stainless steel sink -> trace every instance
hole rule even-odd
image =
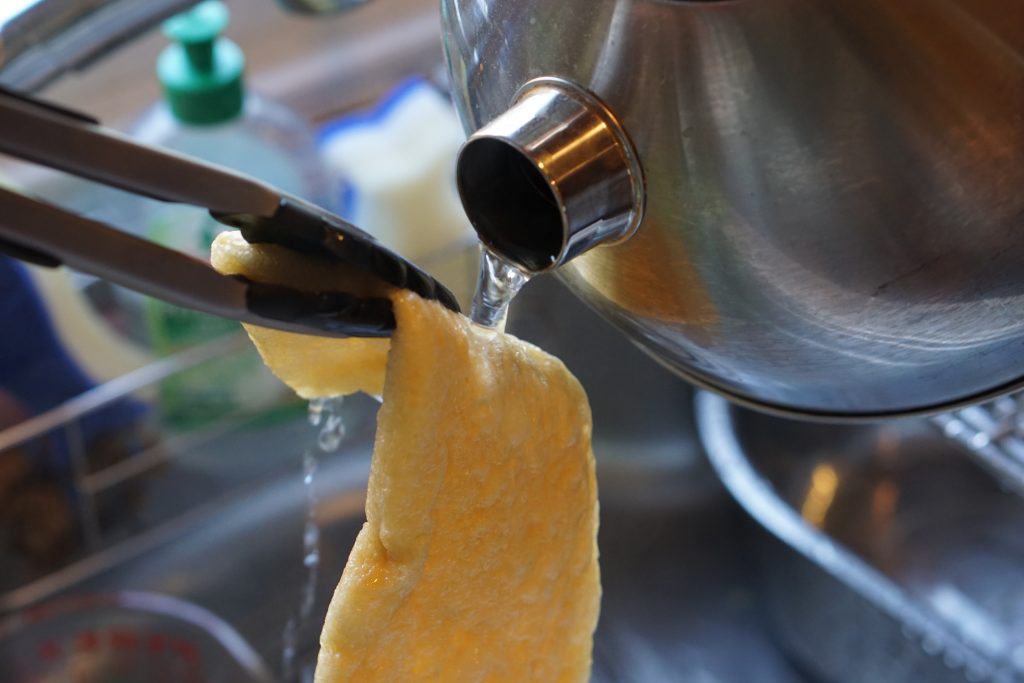
[[[804,680],[777,651],[762,624],[746,551],[750,534],[764,533],[750,525],[710,471],[694,434],[691,389],[637,350],[548,277],[529,284],[513,306],[510,330],[560,356],[588,389],[594,415],[602,516],[600,540],[604,596],[595,649],[594,682],[620,682],[785,683]],[[302,540],[307,511],[302,472],[303,452],[315,448],[316,430],[299,417],[285,423],[262,424],[239,421],[221,431],[182,435],[151,454],[144,486],[152,515],[121,535],[104,536],[98,550],[42,578],[26,578],[0,553],[0,614],[21,613],[60,596],[140,590],[177,597],[210,610],[237,629],[283,681],[283,632],[302,602],[307,579]],[[249,52],[255,89],[287,101],[316,120],[367,102],[405,75],[432,69],[441,62],[436,0],[380,0],[334,21],[280,20],[271,1],[261,2],[236,13],[235,34]],[[321,527],[319,576],[308,626],[299,632],[297,662],[311,662],[326,606],[361,524],[376,404],[363,396],[345,402],[349,436],[339,452],[324,457],[317,477],[315,514]],[[124,120],[155,95],[147,68],[164,42],[152,34],[89,69],[87,76],[63,79],[48,90],[48,96],[113,121]],[[268,21],[276,21],[275,41],[265,41]]]
[[[781,645],[823,680],[848,683],[989,681],[1001,683],[1024,680],[1024,535],[1024,503],[924,419],[851,426],[803,423],[755,413],[729,405],[718,397],[700,393],[696,402],[700,430],[711,461],[734,497],[772,535],[760,535],[753,549],[767,614]]]
[[[589,390],[595,417],[595,449],[598,456],[602,523],[600,541],[604,596],[595,649],[594,682],[681,681],[739,683],[754,681],[786,683],[804,680],[777,651],[762,626],[744,550],[750,527],[714,477],[703,458],[693,430],[691,390],[645,357],[551,280],[533,282],[514,305],[512,329],[561,355]],[[301,467],[302,451],[314,447],[316,429],[290,427],[293,443],[273,455],[293,462],[290,473],[236,491],[229,499],[200,508],[172,523],[100,553],[7,596],[6,605],[34,603],[59,595],[130,590],[143,590],[175,596],[205,607],[234,626],[280,676],[283,628],[301,603],[307,571],[303,564],[303,528],[307,510]],[[298,661],[312,662],[326,606],[355,536],[361,526],[375,402],[358,396],[345,402],[349,435],[340,451],[323,459],[316,480],[316,515],[321,528],[319,578],[309,627],[300,634]],[[247,442],[254,458],[267,457],[256,450],[266,440],[250,433]]]

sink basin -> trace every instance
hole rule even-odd
[[[602,614],[595,641],[593,682],[666,682],[785,683],[805,681],[781,655],[762,626],[744,550],[749,525],[712,474],[698,447],[693,426],[691,390],[639,352],[549,278],[530,284],[513,307],[512,330],[561,355],[587,388],[593,404],[602,522],[599,540],[604,591]],[[282,635],[288,620],[298,612],[307,578],[302,540],[307,508],[302,472],[302,452],[315,449],[316,429],[293,424],[262,429],[288,430],[292,440],[277,456],[294,464],[287,474],[257,482],[134,539],[101,552],[5,596],[4,605],[21,609],[54,597],[130,590],[164,594],[201,606],[232,625],[283,681]],[[328,602],[361,524],[376,403],[367,397],[351,397],[343,404],[349,434],[339,451],[322,457],[314,485],[320,540],[318,574],[311,616],[298,633],[295,662],[307,666],[315,659],[317,636]],[[255,452],[261,442],[274,442],[249,435],[244,445]]]
[[[696,401],[700,430],[710,459],[733,497],[773,535],[761,535],[752,550],[763,590],[765,611],[782,646],[816,676],[839,683],[992,681],[1024,681],[1024,546],[1020,530],[1024,524],[1023,502],[924,419],[849,426],[804,423],[759,414],[729,405],[718,397],[701,393]]]

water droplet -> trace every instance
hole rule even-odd
[[[300,609],[299,618],[304,623],[308,623],[308,618],[312,613],[315,602],[315,590],[313,590],[314,586],[311,584],[308,586],[309,590],[304,591]],[[315,572],[315,566],[310,570]]]
[[[308,451],[303,454],[303,482],[307,487],[312,486],[317,469],[318,463],[316,456],[312,452]]]
[[[321,450],[327,453],[332,453],[338,450],[344,438],[346,431],[343,420],[340,415],[330,414],[322,425],[321,430],[318,436],[318,445]]]
[[[319,405],[317,421],[313,424],[320,426],[317,443],[320,450],[327,453],[335,452],[340,446],[346,434],[346,430],[341,410],[343,402],[343,397],[336,397],[328,399],[322,399]]]
[[[320,535],[318,526],[314,523],[307,523],[303,536],[304,547],[306,548],[307,552],[313,549],[315,549],[319,541]]]
[[[303,560],[304,567],[311,568],[319,564],[319,554],[317,551],[313,551],[306,554]]]
[[[293,681],[295,676],[294,664],[297,648],[297,643],[298,629],[295,617],[288,619],[282,635],[282,675],[284,681]]]
[[[314,426],[319,426],[323,417],[323,415],[328,399],[318,398],[316,399],[310,399],[308,406],[308,421]]]

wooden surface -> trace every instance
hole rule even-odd
[[[343,111],[368,103],[401,78],[416,73],[428,75],[443,64],[438,0],[370,0],[363,6],[332,17],[307,18],[285,13],[273,0],[227,0],[233,14],[227,35],[241,45],[247,57],[248,88],[287,103],[312,120],[322,120]],[[168,42],[158,30],[154,30],[79,73],[62,79],[45,91],[44,96],[96,115],[106,124],[116,127],[125,126],[161,95],[154,71],[158,53]]]

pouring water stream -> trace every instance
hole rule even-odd
[[[289,683],[306,683],[313,681],[313,661],[297,661],[300,644],[317,635],[310,630],[316,627],[311,621],[315,603],[320,557],[320,530],[315,510],[317,500],[314,483],[320,457],[337,451],[343,441],[346,431],[341,412],[343,397],[310,400],[307,418],[312,425],[319,428],[316,447],[307,449],[302,456],[303,481],[307,504],[306,518],[303,533],[303,564],[307,571],[300,596],[299,608],[286,624],[283,635],[282,663],[283,680]]]
[[[485,327],[501,330],[504,329],[510,302],[531,276],[488,249],[481,248],[480,266],[476,290],[471,307],[470,317],[473,322]]]

